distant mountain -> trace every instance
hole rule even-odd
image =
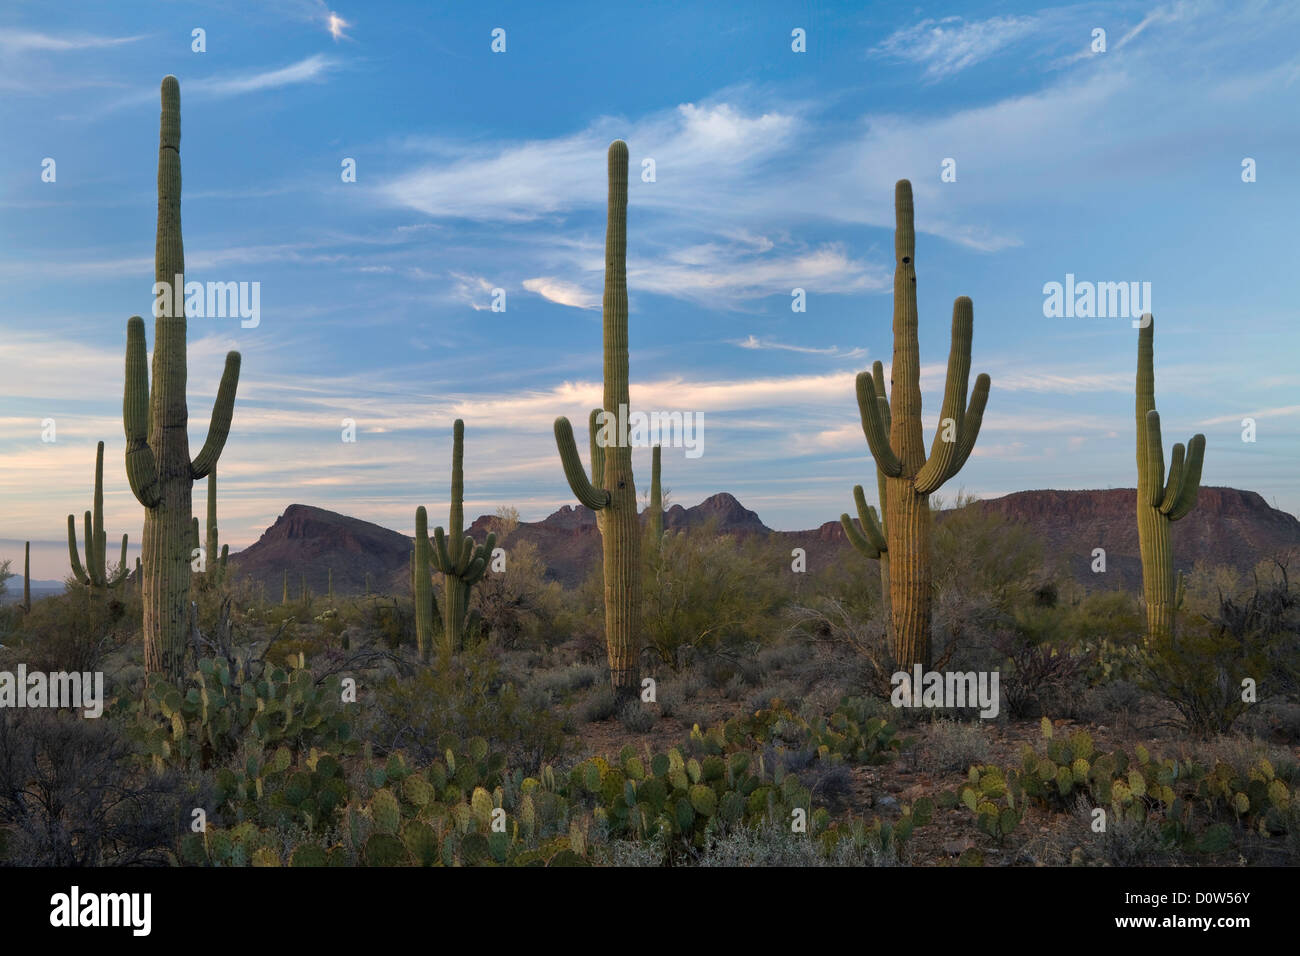
[[[0,596],[0,603],[7,604],[22,602],[23,596],[23,575],[15,574],[5,581],[6,592]],[[64,592],[65,588],[63,581],[52,580],[32,579],[30,588],[33,598],[44,597]]]
[[[318,508],[294,504],[253,545],[230,557],[236,573],[265,583],[269,599],[278,600],[286,567],[292,597],[299,593],[301,573],[315,594],[325,593],[328,570],[333,567],[336,593],[360,593],[368,571],[376,590],[403,593],[408,589],[410,538],[374,524]],[[1083,585],[1093,588],[1137,588],[1141,580],[1133,488],[1090,491],[1027,491],[973,503],[971,507],[1026,524],[1042,542],[1045,555],[1054,558]],[[1199,558],[1249,571],[1261,559],[1300,550],[1300,520],[1268,505],[1257,493],[1214,487],[1202,488],[1197,507],[1173,527],[1174,559],[1179,568],[1190,569]],[[664,513],[667,530],[692,529],[715,521],[718,534],[766,536],[789,548],[804,547],[811,573],[831,562],[864,560],[853,552],[837,519],[812,530],[791,532],[773,531],[729,493],[719,493],[688,509],[676,504]],[[547,576],[569,587],[576,586],[599,560],[601,544],[594,513],[583,507],[565,506],[539,522],[521,522],[510,540],[533,542],[547,566]],[[1093,548],[1106,549],[1107,574],[1091,573]],[[481,541],[494,519],[481,515],[469,529]]]
[[[375,524],[316,507],[294,504],[250,547],[230,556],[233,573],[265,585],[267,598],[273,602],[280,600],[286,569],[291,599],[300,596],[303,575],[312,593],[319,596],[326,593],[331,568],[336,594],[362,593],[368,573],[376,591],[408,590],[411,538]]]

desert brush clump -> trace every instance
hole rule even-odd
[[[930,666],[931,586],[931,520],[929,496],[960,470],[970,455],[978,435],[990,387],[989,376],[980,374],[967,403],[974,307],[967,296],[954,301],[951,342],[944,397],[929,457],[925,453],[922,428],[912,184],[900,179],[895,188],[896,223],[893,325],[894,341],[890,399],[886,401],[872,373],[863,372],[857,376],[857,395],[863,430],[884,485],[882,504],[883,529],[872,521],[859,487],[855,492],[866,534],[885,542],[889,563],[889,596],[895,657],[899,667]]]
[[[1136,396],[1137,467],[1138,471],[1137,518],[1148,626],[1148,645],[1155,646],[1172,642],[1179,598],[1170,537],[1170,524],[1186,516],[1196,504],[1199,491],[1205,444],[1205,435],[1195,434],[1185,447],[1180,443],[1174,444],[1166,477],[1159,414],[1155,408],[1153,358],[1154,319],[1148,314],[1142,317],[1139,338]]]
[[[184,254],[181,228],[180,97],[178,80],[169,74],[162,82],[158,178],[158,213],[155,258],[155,335],[151,381],[142,317],[134,316],[128,321],[123,414],[126,443],[126,469],[132,491],[145,510],[142,550],[143,629],[146,671],[178,678],[183,674],[190,618],[192,507],[192,484],[210,474],[224,447],[231,423],[240,367],[240,354],[228,352],[206,441],[197,456],[190,460],[186,395],[186,320],[183,309],[179,315],[171,314],[184,286]]]
[[[606,646],[612,685],[620,702],[634,698],[640,690],[638,659],[641,637],[642,597],[640,531],[630,443],[611,423],[626,415],[629,404],[628,313],[626,270],[626,235],[629,155],[626,143],[617,139],[608,149],[608,198],[603,316],[604,382],[603,409],[593,410],[590,417],[591,478],[584,471],[568,418],[556,418],[554,431],[566,478],[577,499],[596,512],[603,543],[603,560]]]
[[[127,558],[128,534],[122,536],[120,559],[111,575],[106,562],[107,547],[103,516],[103,462],[104,444],[101,440],[97,446],[93,506],[93,511],[86,511],[84,517],[85,557],[84,568],[78,556],[75,520],[72,514],[67,515],[68,544],[73,577],[84,586],[102,589],[116,587],[126,579],[128,572]],[[28,544],[25,560],[25,582],[29,576],[30,548]],[[30,610],[30,586],[24,583],[25,605]]]

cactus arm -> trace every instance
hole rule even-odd
[[[564,416],[555,419],[554,430],[557,444],[566,478],[576,498],[585,506],[597,511],[603,509],[609,504],[610,496],[604,489],[593,486],[584,469],[577,450],[571,423]],[[596,442],[593,435],[593,450]]]
[[[862,426],[872,454],[881,472],[890,477],[896,477],[901,474],[902,466],[890,445],[887,431],[881,416],[881,408],[878,400],[873,377],[868,373],[864,372],[857,375],[856,386]]]
[[[973,306],[969,297],[961,296],[954,300],[950,350],[943,402],[941,408],[939,424],[936,430],[929,457],[916,476],[915,487],[918,493],[930,494],[937,490],[952,473],[952,465],[958,455],[966,407],[966,393],[969,376],[973,321]],[[944,427],[947,421],[952,421],[953,428]],[[945,440],[945,434],[951,430],[951,437]]]
[[[1177,521],[1184,517],[1196,504],[1199,493],[1205,445],[1205,438],[1203,434],[1195,434],[1188,444],[1185,464],[1177,498],[1168,512],[1169,521]]]
[[[855,504],[857,510],[859,521],[873,549],[879,553],[884,553],[888,550],[883,528],[878,519],[875,509],[867,504],[862,486],[858,485],[853,488]]]
[[[86,586],[90,585],[90,579],[83,566],[79,555],[76,534],[76,524],[74,515],[68,514],[67,521],[68,541],[71,565],[74,577],[80,583]]]
[[[878,559],[887,551],[887,544],[874,509],[867,504],[862,486],[854,486],[854,497],[860,523],[863,530],[859,531],[847,514],[841,514],[841,523],[849,540],[857,550],[869,558]]]
[[[436,526],[433,538],[434,547],[431,560],[434,567],[439,571],[445,574],[451,573],[453,567],[449,556],[446,539],[445,532],[441,526]]]
[[[951,478],[962,468],[972,452],[979,434],[991,384],[990,376],[982,372],[977,378],[964,417],[959,437],[958,452],[952,463],[947,478]]]
[[[467,569],[475,558],[475,544],[471,536],[465,535],[461,538],[459,550],[459,559],[454,562],[454,575],[463,577]]]
[[[1159,412],[1152,408],[1145,416],[1146,453],[1143,465],[1144,472],[1139,497],[1145,492],[1146,504],[1155,507],[1160,506],[1164,483],[1164,465]]]
[[[1185,446],[1181,443],[1175,443],[1172,449],[1166,481],[1158,503],[1160,512],[1166,515],[1170,512],[1180,492],[1184,469],[1185,455]]]
[[[155,455],[147,442],[149,422],[149,378],[143,318],[135,315],[128,320],[123,414],[126,443],[126,470],[133,494],[144,508],[153,508],[159,503],[161,495],[158,483]]]
[[[604,482],[605,458],[605,449],[598,439],[600,428],[598,419],[604,410],[597,408],[591,411],[589,415],[589,434],[591,473],[591,484],[598,488],[602,487]]]
[[[878,360],[873,363],[872,374],[873,385],[880,404],[881,417],[887,433],[892,423],[888,402],[888,394],[884,379],[883,363]]]
[[[840,517],[841,524],[848,540],[854,548],[868,558],[879,558],[879,551],[875,550],[859,530],[847,513],[842,513]]]
[[[193,479],[203,479],[214,468],[227,440],[232,419],[241,362],[240,353],[233,351],[227,353],[225,364],[211,418],[207,439],[199,454],[191,462],[191,471]]]

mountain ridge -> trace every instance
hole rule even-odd
[[[280,594],[285,568],[289,569],[289,594],[297,598],[303,577],[314,594],[324,594],[332,567],[336,594],[363,592],[368,574],[374,591],[405,594],[409,577],[410,537],[377,524],[310,505],[291,504],[254,544],[230,557],[236,574],[263,583],[271,600]],[[1045,555],[1059,557],[1064,570],[1087,587],[1111,589],[1140,587],[1141,571],[1135,517],[1136,489],[1063,490],[1035,489],[970,503],[971,507],[1027,524],[1042,542]],[[1174,526],[1174,563],[1189,570],[1199,557],[1248,572],[1261,559],[1300,550],[1300,519],[1272,507],[1256,492],[1217,487],[1202,488],[1197,508]],[[791,548],[805,547],[811,572],[831,561],[864,560],[852,550],[837,519],[804,531],[774,531],[730,493],[720,492],[689,508],[676,503],[664,512],[664,527],[670,531],[695,528],[716,520],[718,533],[741,536],[762,535]],[[546,565],[547,577],[573,588],[600,558],[600,539],[593,511],[567,504],[539,521],[519,523],[510,542],[532,541]],[[482,514],[467,529],[480,541],[495,519]],[[1091,572],[1094,548],[1106,549],[1106,577]],[[948,512],[937,512],[940,522]]]

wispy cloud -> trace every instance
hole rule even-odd
[[[1291,405],[1262,409],[1250,412],[1212,417],[1200,421],[1199,425],[1210,426],[1229,423],[1240,424],[1243,419],[1248,418],[1254,419],[1300,415],[1300,405]]]
[[[955,15],[938,20],[926,19],[910,27],[899,29],[871,51],[896,59],[924,65],[924,79],[934,82],[950,77],[990,57],[999,51],[1032,33],[1038,25],[1034,17],[1001,16],[979,21],[968,21]]]
[[[822,355],[851,359],[864,358],[868,353],[865,348],[842,349],[838,346],[822,347],[815,347],[801,346],[779,342],[769,339],[761,339],[752,334],[742,340],[735,341],[731,344],[750,350],[780,350],[805,354]]]
[[[555,303],[581,309],[595,309],[600,307],[601,297],[594,292],[590,292],[575,284],[551,277],[538,277],[524,280],[523,287]]]
[[[0,49],[10,53],[35,52],[53,52],[76,51],[117,46],[135,42],[143,38],[144,34],[119,37],[93,35],[84,33],[59,35],[30,31],[7,29],[0,28]]]
[[[210,78],[194,80],[187,84],[189,90],[216,96],[226,96],[237,95],[319,80],[332,70],[338,68],[340,61],[322,54],[316,54],[281,68],[225,78]]]

